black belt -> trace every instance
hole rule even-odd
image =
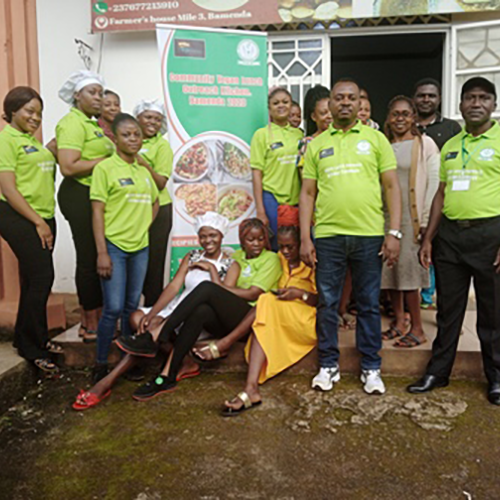
[[[494,216],[496,217],[480,218],[468,220],[456,220],[446,219],[450,222],[456,225],[460,228],[468,228],[477,226],[482,225],[489,222],[497,220],[500,220],[500,216]]]

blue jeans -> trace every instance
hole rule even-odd
[[[316,279],[319,296],[316,329],[318,341],[320,367],[334,367],[339,361],[338,334],[338,309],[346,274],[347,266],[351,266],[354,297],[357,309],[356,340],[357,349],[361,354],[361,368],[366,370],[371,369],[380,369],[381,359],[378,353],[382,346],[381,331],[381,320],[379,306],[379,297],[381,282],[382,259],[379,255],[383,242],[383,237],[341,236],[318,238],[315,243],[317,258]]]
[[[436,283],[434,266],[432,264],[429,269],[430,279],[430,287],[421,290],[421,302],[424,304],[430,304],[430,305],[434,303],[434,299],[433,297],[435,293],[436,289]]]
[[[117,321],[121,316],[122,335],[131,335],[132,333],[129,321],[130,314],[138,308],[148,264],[149,247],[145,248],[136,252],[129,253],[122,250],[110,242],[106,241],[107,249],[113,265],[111,279],[101,279],[101,284],[103,295],[103,310],[98,327],[97,350],[97,363],[102,364],[107,363],[109,350],[115,331]]]
[[[263,202],[266,214],[269,221],[269,226],[273,234],[272,238],[270,238],[271,247],[274,252],[278,251],[277,235],[278,227],[278,208],[279,204],[273,194],[267,191],[263,191]]]

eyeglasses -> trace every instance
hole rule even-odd
[[[393,118],[397,118],[401,117],[406,118],[411,118],[413,117],[413,113],[410,111],[404,111],[400,112],[396,111],[392,111],[389,115]]]

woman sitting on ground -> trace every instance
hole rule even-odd
[[[279,257],[282,263],[283,273],[278,284],[278,290],[260,296],[256,306],[246,316],[240,326],[245,330],[253,329],[245,350],[245,356],[249,365],[245,389],[232,400],[226,403],[222,415],[233,416],[262,403],[258,387],[262,383],[296,363],[311,351],[318,342],[315,331],[317,295],[313,270],[300,261],[300,234],[298,228],[294,226],[284,227],[278,229]]]
[[[255,304],[259,296],[276,287],[282,272],[280,261],[277,255],[269,251],[269,240],[267,227],[258,219],[247,219],[240,224],[239,235],[242,249],[235,252],[232,257],[239,264],[240,270],[236,286],[206,282],[200,284],[175,310],[164,325],[158,339],[159,343],[173,342],[174,348],[161,374],[139,388],[134,394],[134,400],[145,401],[162,393],[172,391],[177,385],[179,371],[184,357],[190,352],[203,329],[219,337],[234,333],[235,329]],[[158,344],[150,333],[146,332],[142,335],[118,339],[117,345],[127,353],[152,357],[156,355]],[[154,308],[143,320],[141,331],[145,330],[156,312]],[[219,357],[220,353],[211,343],[213,358]],[[180,326],[179,335],[175,334]]]
[[[133,313],[130,318],[131,327],[134,331],[147,328],[154,338],[158,337],[165,321],[182,301],[202,282],[211,280],[217,283],[223,282],[228,286],[235,286],[239,272],[239,267],[228,254],[224,253],[221,248],[223,239],[229,224],[228,218],[213,212],[208,212],[202,216],[196,217],[196,229],[202,250],[193,250],[184,257],[174,277],[164,290],[155,306],[156,314],[152,308],[141,308]],[[111,389],[120,377],[131,370],[140,360],[139,356],[125,355],[113,371],[87,391],[82,391],[73,406],[74,409],[83,410],[96,405],[111,393]],[[199,374],[199,366],[187,357],[178,375],[178,379],[188,378]],[[208,268],[208,264],[214,265]],[[184,286],[183,292],[179,293]]]

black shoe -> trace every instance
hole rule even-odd
[[[425,374],[421,379],[407,387],[407,391],[413,394],[418,394],[427,392],[431,391],[436,388],[445,387],[449,385],[449,379],[446,377],[442,377],[433,375]]]
[[[172,392],[177,387],[177,382],[171,382],[168,378],[158,375],[148,382],[139,387],[134,393],[132,397],[138,401],[146,401],[153,398],[158,395],[165,393]]]
[[[137,365],[133,367],[128,371],[128,372],[124,374],[124,378],[129,381],[135,382],[139,382],[145,379],[145,370],[144,366]]]
[[[92,384],[94,385],[107,376],[108,372],[109,372],[107,364],[96,364],[93,369],[92,372]]]
[[[129,354],[146,357],[155,357],[158,351],[158,345],[154,341],[151,333],[147,332],[146,333],[137,335],[127,336],[120,336],[116,341],[117,346],[123,351]]]
[[[488,388],[488,401],[492,404],[500,406],[500,383],[496,383],[490,384]]]

